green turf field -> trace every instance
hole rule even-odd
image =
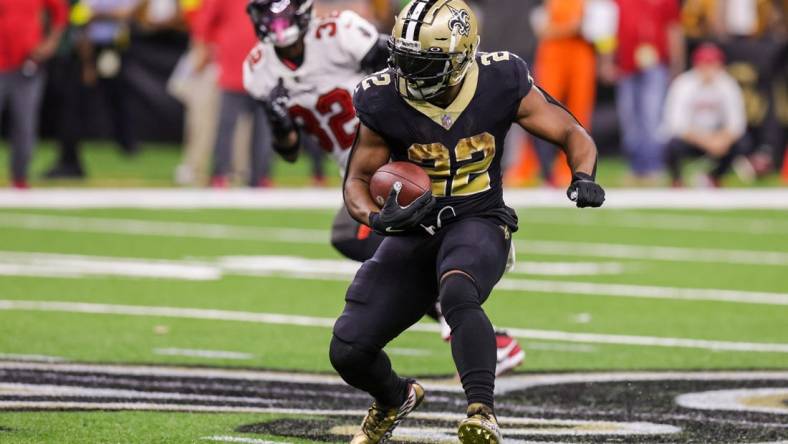
[[[55,141],[44,141],[36,148],[30,170],[30,179],[32,187],[159,187],[172,185],[174,171],[181,159],[180,147],[173,144],[146,143],[142,145],[142,150],[137,156],[125,156],[112,143],[102,142],[86,142],[81,153],[87,176],[86,180],[46,180],[41,176],[52,166],[57,156]],[[277,159],[273,168],[273,179],[278,186],[304,186],[309,183],[310,165],[303,159],[292,165]],[[601,158],[597,179],[608,187],[631,186],[628,176],[626,164],[621,158]],[[733,174],[729,174],[723,181],[726,186],[750,186],[767,187],[780,186],[780,181],[777,175],[773,174],[753,183],[745,184]],[[0,140],[0,187],[8,184],[8,145]],[[688,163],[685,169],[688,183],[693,184],[695,176],[708,169],[708,165],[702,161]],[[338,185],[339,181],[335,164],[330,158],[325,158],[326,178],[330,185]],[[539,185],[535,182],[529,185]]]
[[[46,365],[123,365],[139,364],[151,369],[262,369],[294,372],[295,377],[334,377],[326,355],[333,320],[339,313],[355,265],[342,261],[327,243],[333,210],[206,210],[87,209],[71,210],[4,208],[0,210],[0,443],[48,443],[341,442],[331,438],[300,439],[293,435],[243,429],[251,424],[302,419],[304,415],[269,410],[263,401],[220,400],[223,406],[253,405],[257,410],[199,412],[191,403],[184,411],[162,412],[163,406],[103,406],[100,410],[147,410],[143,411],[31,411],[3,404],[18,399],[20,387],[12,382],[38,378],[35,384],[44,384],[56,374]],[[509,329],[522,343],[528,357],[515,376],[590,371],[787,370],[788,358],[788,212],[777,210],[599,210],[520,208],[521,230],[514,235],[519,267],[507,275],[484,306],[496,326]],[[91,177],[85,186],[168,186],[178,154],[174,149],[148,150],[143,156],[127,159],[108,147],[93,147],[86,153]],[[439,338],[437,325],[427,319],[389,345],[390,358],[401,374],[451,382],[454,370],[448,345]],[[131,395],[112,390],[129,389],[144,392],[169,390],[152,376],[145,387],[132,385],[133,372],[109,382],[110,371],[96,382],[113,399]],[[278,183],[302,186],[307,165],[300,163],[294,166],[277,165]],[[208,384],[179,391],[198,396],[215,392],[240,396],[246,389],[213,388]],[[92,382],[51,379],[52,386],[90,390]],[[36,161],[34,171],[43,172],[54,154],[47,144]],[[621,161],[608,162],[613,183],[624,175]],[[298,408],[325,397],[310,387]],[[502,411],[509,415],[516,413],[515,397],[503,397]],[[765,442],[788,433],[779,427],[756,437]],[[349,409],[360,412],[367,400],[354,394]],[[102,371],[91,368],[73,371],[74,379]],[[712,442],[684,434],[673,442]],[[593,398],[593,407],[606,405],[608,396]],[[57,409],[78,410],[92,407],[58,405]],[[443,412],[448,404],[433,405],[431,412]],[[74,393],[62,395],[63,399],[83,399]],[[664,423],[679,424],[681,419],[662,419]],[[763,386],[785,386],[783,380]],[[534,403],[550,404],[536,395]],[[528,413],[550,417],[557,413]]]
[[[485,307],[497,326],[528,330],[521,340],[529,356],[519,372],[645,369],[786,369],[788,353],[735,351],[724,348],[741,343],[788,344],[786,264],[788,237],[784,211],[683,211],[609,210],[585,214],[572,209],[522,209],[522,230],[515,235],[521,268],[504,278],[513,285],[537,282],[559,285],[559,292],[496,290]],[[304,261],[339,258],[326,242],[332,211],[182,210],[2,210],[0,234],[0,292],[3,303],[68,302],[120,306],[192,308],[237,312],[308,316],[311,321],[327,323],[339,313],[348,280],[341,275],[320,277],[242,272],[217,264],[263,256],[292,256]],[[205,319],[156,314],[82,313],[70,306],[44,305],[31,309],[15,306],[0,311],[0,356],[40,355],[72,362],[174,364],[332,372],[325,354],[331,330],[324,325],[273,324],[263,321]],[[233,434],[236,427],[268,416],[243,414],[135,413],[0,413],[0,437],[4,443],[75,442],[195,442],[206,436]],[[434,331],[408,332],[391,344],[393,364],[404,374],[452,376],[453,370],[449,349]],[[655,346],[532,338],[528,331],[719,341],[724,349]],[[200,264],[222,270],[219,276],[153,277],[126,264],[132,259],[175,266]],[[638,295],[645,288],[667,288],[667,298],[611,296],[598,284],[618,284]],[[173,222],[190,224],[177,236],[134,232],[127,227],[142,220],[164,229]],[[116,232],[97,232],[88,222],[83,229],[60,230],[57,226],[98,220],[118,223]],[[682,260],[654,260],[651,247],[676,247],[685,254]],[[55,276],[47,263],[53,259],[76,267],[72,276]],[[782,303],[748,303],[745,298],[766,293],[780,296]],[[224,234],[206,239],[197,228],[210,224],[225,226]],[[574,294],[560,285],[570,283],[592,284],[591,294]],[[304,230],[304,239],[289,240],[275,236],[283,228]],[[227,356],[184,356],[184,349],[230,352]],[[692,293],[700,289],[728,290],[737,300],[719,301],[715,292]],[[91,268],[93,262],[118,265],[120,271],[107,272]],[[47,223],[31,229],[25,218],[46,216]],[[709,249],[726,252],[711,256],[699,254]],[[690,300],[672,298],[689,290]],[[608,244],[629,247],[623,254]],[[268,229],[260,234],[236,229]],[[591,250],[588,242],[608,245]],[[551,254],[550,245],[566,246]],[[423,321],[423,330],[431,330],[433,324]]]

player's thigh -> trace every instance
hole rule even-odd
[[[436,253],[423,248],[425,242],[421,239],[406,237],[388,237],[383,242],[373,258],[363,263],[347,291],[345,299],[346,305],[334,327],[334,334],[341,339],[364,349],[375,351],[383,348],[386,344],[420,319],[437,297],[437,280],[434,263]]]
[[[492,218],[475,217],[455,222],[447,227],[437,256],[438,274],[439,278],[451,272],[461,272],[470,276],[475,282],[482,302],[488,297],[494,286],[500,279],[505,270],[511,241],[511,233],[508,227],[504,223]]]

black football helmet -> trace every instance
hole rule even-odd
[[[314,0],[249,0],[247,7],[247,12],[253,24],[256,35],[261,41],[273,44],[278,47],[286,47],[295,43],[306,33],[313,14],[313,6]]]

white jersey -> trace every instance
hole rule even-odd
[[[340,171],[344,172],[349,151],[354,141],[359,122],[356,116],[352,100],[354,87],[367,75],[361,71],[360,63],[376,43],[379,35],[375,27],[354,12],[346,11],[326,18],[313,20],[304,38],[305,51],[302,65],[297,67],[287,66],[276,54],[273,45],[260,42],[251,52],[244,64],[244,86],[248,93],[256,99],[266,100],[281,78],[289,94],[289,109],[291,117],[308,133],[315,137],[325,151],[331,153],[340,166]]]

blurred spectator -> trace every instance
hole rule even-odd
[[[78,145],[82,135],[83,103],[85,90],[82,79],[83,73],[82,63],[77,50],[78,43],[84,39],[81,33],[85,30],[79,27],[81,19],[78,14],[71,13],[72,25],[67,30],[63,38],[57,55],[50,64],[50,77],[49,82],[54,93],[57,113],[56,135],[59,145],[59,153],[54,165],[45,174],[45,178],[52,179],[68,178],[72,179],[85,177],[85,170],[81,161]],[[69,6],[74,7],[81,0],[69,0]]]
[[[584,127],[589,128],[595,99],[596,87],[596,55],[593,47],[581,34],[586,0],[547,0],[545,4],[546,20],[536,32],[540,39],[536,54],[535,65],[535,78],[540,88],[565,105],[574,115]],[[548,142],[537,139],[535,144],[540,162],[543,178],[546,182],[555,186],[568,184],[571,174],[568,170],[564,155],[557,166],[561,170],[566,170],[563,175],[554,171],[556,148]]]
[[[44,78],[39,66],[52,57],[56,50],[67,21],[67,9],[64,0],[0,0],[0,117],[6,101],[11,115],[10,140],[12,153],[11,170],[12,186],[19,189],[28,187],[27,178],[28,166],[36,141],[38,125],[38,114],[44,83]],[[46,12],[50,17],[49,31],[45,32],[41,16]]]
[[[251,49],[256,43],[256,38],[246,13],[247,0],[204,0],[201,11],[197,17],[194,28],[194,39],[200,59],[195,63],[198,72],[210,63],[212,52],[219,69],[219,84],[221,91],[221,102],[217,133],[214,149],[214,162],[211,185],[218,188],[229,187],[229,174],[231,170],[232,154],[232,142],[237,120],[243,115],[251,115],[253,120],[249,185],[267,187],[273,185],[270,178],[271,160],[271,137],[267,119],[262,109],[244,90],[242,78],[242,65]]]
[[[759,37],[776,28],[786,24],[781,23],[784,18],[780,10],[788,5],[781,6],[775,3],[782,0],[687,0],[684,4],[682,10],[682,23],[688,37],[696,39],[711,38],[723,38],[729,36]]]
[[[176,184],[186,186],[197,186],[205,183],[207,166],[216,140],[216,129],[218,122],[218,111],[221,96],[218,84],[218,67],[212,62],[205,62],[211,59],[211,55],[203,52],[208,51],[207,46],[199,44],[195,39],[195,25],[201,10],[202,0],[181,0],[180,9],[191,35],[192,47],[179,61],[168,83],[168,92],[179,100],[184,105],[184,136],[182,162],[176,167],[174,178]],[[239,135],[244,128],[237,128],[234,140],[236,147],[242,138]]]
[[[623,149],[628,158],[635,182],[641,184],[656,184],[663,167],[663,146],[658,136],[658,130],[662,115],[663,104],[670,77],[681,72],[684,59],[684,41],[679,19],[679,0],[617,0],[619,11],[618,47],[615,66],[609,66],[603,70],[603,77],[617,81],[617,104]]]
[[[83,40],[79,46],[83,64],[83,81],[86,86],[97,88],[98,93],[104,98],[108,106],[116,140],[125,154],[132,155],[137,153],[139,148],[133,125],[134,120],[129,110],[129,99],[131,91],[127,77],[125,54],[130,43],[129,22],[140,0],[82,0],[82,4],[90,10],[90,21],[85,31]]]
[[[733,78],[724,71],[724,55],[718,47],[712,44],[703,44],[692,55],[693,69],[677,77],[671,85],[666,102],[664,116],[665,128],[670,138],[667,148],[666,159],[674,186],[682,186],[681,169],[681,161],[687,157],[709,157],[716,160],[716,165],[709,174],[710,183],[714,186],[719,186],[721,177],[728,171],[736,154],[735,144],[744,135],[746,128],[746,119],[741,89]]]

